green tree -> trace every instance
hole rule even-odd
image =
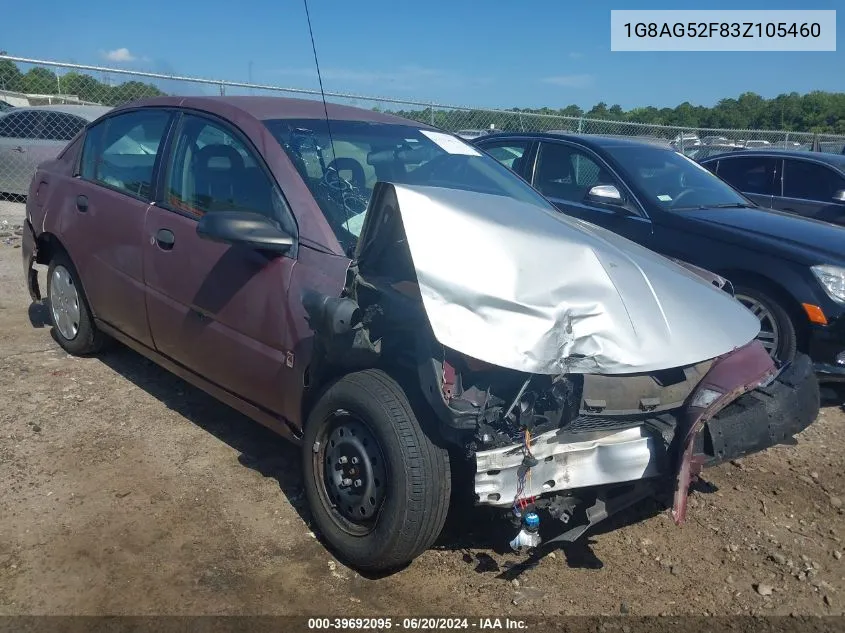
[[[22,78],[22,91],[31,94],[56,94],[58,87],[56,74],[52,71],[41,67],[36,67],[29,70]]]
[[[22,91],[23,75],[20,71],[15,63],[7,60],[0,60],[0,89],[15,91]]]

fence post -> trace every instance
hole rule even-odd
[[[578,124],[578,132],[579,134],[583,133],[583,117],[579,117]]]
[[[784,142],[784,149],[786,149],[788,148],[789,140],[789,132],[786,132]]]
[[[434,111],[434,103],[432,103],[430,107],[430,122],[433,127],[435,122]]]
[[[220,96],[225,96],[225,88],[223,83],[222,82],[219,84],[219,88]]]

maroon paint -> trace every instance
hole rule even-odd
[[[689,402],[693,402],[697,394],[707,388],[723,394],[706,408],[688,406],[684,413],[684,426],[678,429],[679,433],[685,428],[684,448],[677,473],[672,516],[677,525],[685,522],[688,491],[690,483],[701,471],[702,463],[693,457],[695,437],[704,427],[707,421],[745,392],[752,390],[776,374],[777,370],[772,359],[759,341],[755,340],[746,345],[716,359],[708,372],[691,395]]]
[[[72,142],[58,159],[42,165],[35,180],[44,185],[45,196],[30,196],[28,206],[36,236],[52,235],[66,250],[77,268],[95,317],[112,331],[128,336],[139,350],[172,367],[182,367],[203,381],[217,386],[297,427],[302,427],[302,392],[311,352],[312,335],[300,298],[305,288],[338,296],[342,290],[349,262],[307,188],[286,155],[259,118],[323,118],[322,104],[308,100],[246,98],[157,98],[114,109],[109,117],[139,106],[181,106],[221,117],[239,128],[260,153],[283,192],[298,225],[300,247],[294,256],[269,257],[248,249],[205,241],[196,234],[197,220],[73,176],[82,140]],[[329,114],[337,118],[395,122],[402,119],[339,106],[329,106]],[[176,239],[172,250],[162,250],[155,238],[160,228],[170,230]],[[82,213],[75,206],[80,193],[88,197],[88,212]],[[257,409],[245,409],[265,424]]]

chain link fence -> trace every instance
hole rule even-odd
[[[55,156],[84,125],[113,107],[142,98],[164,95],[272,95],[319,99],[319,91],[249,83],[197,78],[49,61],[0,55],[0,195],[24,196],[37,164]],[[557,132],[619,136],[670,146],[696,159],[740,148],[774,148],[841,153],[845,150],[845,136],[774,130],[714,129],[658,125],[507,110],[473,108],[418,101],[327,92],[325,97],[331,102],[387,112],[434,126],[470,139],[496,131]]]

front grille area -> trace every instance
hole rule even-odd
[[[661,434],[667,442],[673,437],[676,424],[676,420],[674,416],[668,413],[656,414],[640,414],[620,416],[603,416],[581,415],[575,418],[564,430],[569,433],[587,433],[601,431],[617,431],[644,425]]]

